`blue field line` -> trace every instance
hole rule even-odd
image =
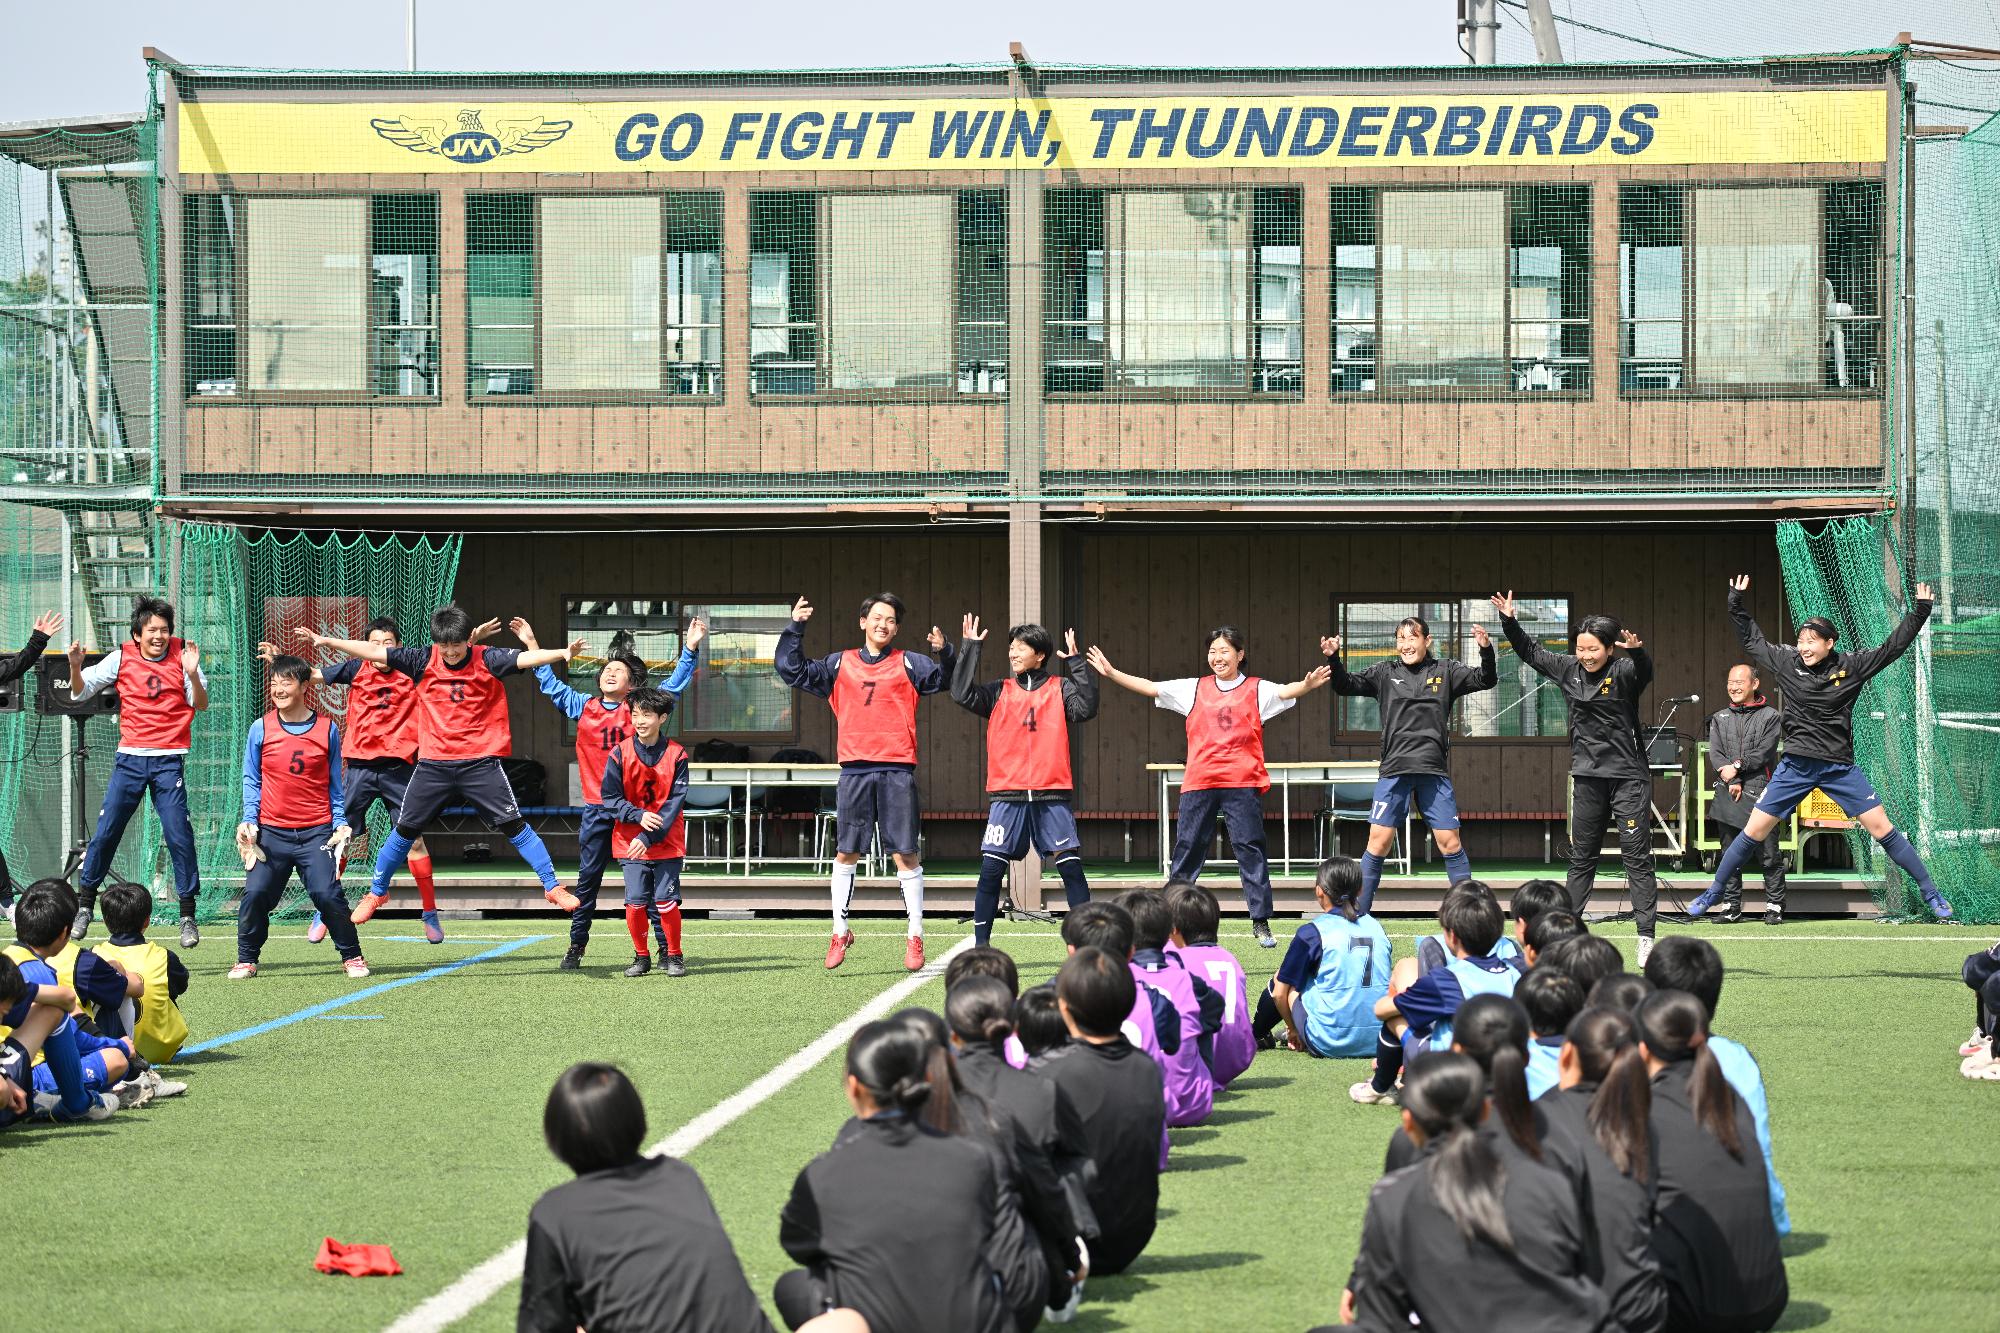
[[[183,1056],[197,1054],[261,1035],[309,1019],[321,1016],[393,990],[437,978],[478,963],[492,960],[555,937],[548,934],[521,938],[477,954],[429,969],[415,975],[373,985],[337,998],[312,1005],[277,1018],[184,1047],[179,1053]]]

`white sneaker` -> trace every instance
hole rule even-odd
[[[1371,1081],[1365,1080],[1352,1084],[1349,1090],[1350,1100],[1362,1104],[1380,1104],[1399,1105],[1399,1096],[1394,1088],[1386,1092],[1379,1092],[1373,1088]]]
[[[1638,969],[1643,970],[1650,956],[1654,943],[1654,938],[1640,935],[1637,939],[1637,963]]]
[[[1992,1081],[2000,1081],[2000,1062],[1990,1048],[1979,1053],[1968,1056],[1961,1062],[1961,1074],[1968,1079]]]
[[[160,1075],[156,1069],[147,1069],[141,1077],[151,1088],[151,1099],[157,1100],[181,1095],[187,1091],[188,1084],[182,1081],[169,1080]]]
[[[142,1077],[123,1081],[115,1085],[111,1091],[116,1100],[120,1110],[130,1110],[146,1105],[152,1098],[151,1088]]]
[[[89,1121],[100,1121],[108,1119],[120,1109],[120,1102],[116,1097],[100,1094],[95,1097],[92,1107],[80,1118]]]
[[[1971,1056],[1990,1049],[1993,1039],[1975,1027],[1968,1039],[1958,1048],[1960,1056]]]

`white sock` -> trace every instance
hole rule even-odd
[[[920,866],[910,870],[899,870],[897,876],[908,916],[908,935],[914,938],[923,938],[923,905],[924,891],[923,870]]]
[[[833,921],[833,933],[837,935],[844,933],[848,927],[848,911],[853,896],[858,865],[835,861],[831,882],[831,901]]]

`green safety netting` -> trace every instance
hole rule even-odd
[[[294,648],[293,630],[302,626],[342,638],[365,638],[368,621],[383,614],[397,619],[410,646],[427,645],[429,613],[450,600],[462,545],[459,537],[405,539],[255,532],[231,525],[191,522],[178,525],[180,610],[186,637],[214,648],[204,653],[211,707],[197,719],[187,777],[203,874],[203,907],[212,911],[239,891],[244,871],[232,837],[241,812],[241,778],[246,730],[269,707],[263,667],[253,653],[259,641]],[[347,690],[314,689],[314,704],[340,720],[345,716]],[[388,812],[375,806],[368,841],[378,847],[389,826]],[[282,907],[288,911],[304,903],[303,888],[293,879]]]

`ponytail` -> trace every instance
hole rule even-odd
[[[1598,1143],[1620,1173],[1642,1182],[1649,1176],[1651,1147],[1650,1116],[1651,1104],[1650,1081],[1635,1021],[1625,1009],[1601,1006],[1586,1009],[1568,1026],[1566,1037],[1585,1081],[1596,1085],[1586,1117]]]
[[[1479,1066],[1486,1076],[1487,1091],[1494,1113],[1518,1147],[1538,1162],[1543,1156],[1526,1082],[1527,1048],[1530,1037],[1529,1023],[1525,1010],[1508,996],[1478,995],[1462,1004],[1453,1020],[1453,1038],[1455,1046]]]
[[[915,1115],[929,1103],[933,1089],[927,1078],[930,1045],[922,1034],[896,1020],[882,1020],[864,1024],[849,1042],[845,1072],[856,1079],[880,1108]]]
[[[929,1010],[912,1007],[894,1013],[887,1021],[904,1028],[922,1040],[925,1048],[921,1075],[928,1088],[927,1095],[921,1100],[919,1119],[924,1126],[945,1134],[961,1134],[966,1131],[965,1114],[959,1103],[960,1086],[949,1048],[948,1030],[943,1019]]]
[[[1484,1100],[1485,1078],[1476,1062],[1463,1054],[1444,1052],[1424,1055],[1412,1064],[1405,1079],[1402,1104],[1435,1152],[1429,1159],[1429,1182],[1432,1198],[1468,1243],[1482,1240],[1511,1255],[1515,1247],[1504,1208],[1505,1165],[1477,1130]]]
[[[1641,1003],[1636,1015],[1641,1038],[1653,1056],[1670,1065],[1692,1060],[1690,1095],[1695,1121],[1715,1138],[1738,1162],[1744,1159],[1744,1146],[1737,1115],[1740,1099],[1728,1082],[1709,1044],[1707,1008],[1693,995],[1679,991],[1657,991]]]
[[[1014,1000],[1004,983],[990,976],[965,976],[948,991],[945,1008],[945,1017],[952,1034],[967,1046],[983,1047],[1000,1054],[1006,1039],[1014,1030],[1009,1014]]]

